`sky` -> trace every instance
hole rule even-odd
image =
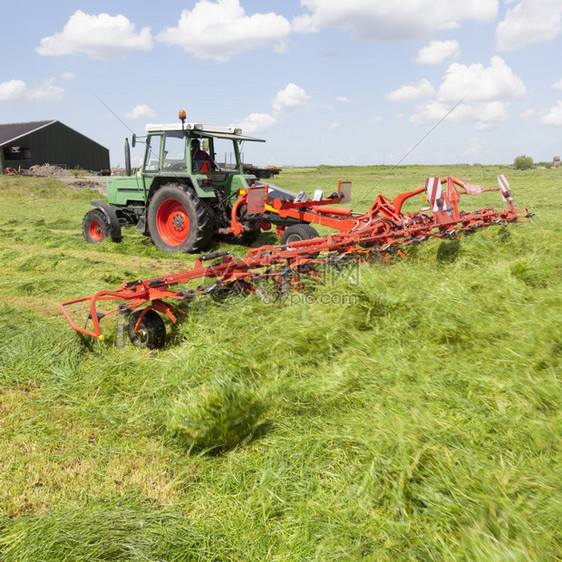
[[[110,149],[111,166],[124,166],[123,146],[126,137],[144,135],[146,123],[178,123],[178,110],[185,109],[188,122],[240,126],[245,134],[267,139],[245,147],[245,161],[261,166],[441,164],[512,164],[517,155],[529,155],[538,163],[562,155],[562,0],[243,0],[171,0],[145,3],[121,0],[22,0],[2,3],[3,62],[0,73],[0,124],[56,119]],[[141,162],[141,147],[133,151],[133,165]]]

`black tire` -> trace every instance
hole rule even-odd
[[[154,244],[161,250],[168,252],[196,253],[206,250],[209,246],[212,240],[214,232],[212,218],[206,206],[193,193],[186,191],[178,184],[166,184],[157,191],[149,203],[147,216],[149,233]]]
[[[93,201],[92,204],[96,209],[103,213],[108,225],[108,235],[114,243],[122,241],[121,226],[117,213],[117,209],[113,206],[103,201]]]
[[[293,225],[287,228],[283,234],[281,241],[282,245],[290,243],[319,237],[319,235],[315,228],[314,228],[308,224],[296,224],[298,225]]]
[[[238,209],[237,218],[239,222],[246,226],[250,226],[250,230],[246,230],[242,233],[238,235],[233,237],[234,243],[240,244],[245,246],[249,246],[256,241],[260,234],[261,230],[253,224],[248,223],[247,216],[247,204],[243,203]]]
[[[100,243],[108,237],[110,226],[106,216],[100,209],[92,209],[85,214],[82,224],[83,234],[85,241],[89,243]]]
[[[248,246],[256,242],[261,232],[261,229],[252,229],[254,230],[246,231],[239,236],[241,245]]]
[[[130,316],[128,326],[128,334],[131,341],[136,347],[153,349],[163,347],[165,343],[166,331],[164,322],[160,315],[155,311],[151,309],[146,312],[137,331],[135,331],[135,327],[143,310],[134,311]]]

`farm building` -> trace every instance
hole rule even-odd
[[[95,171],[110,170],[109,150],[78,132],[56,120],[49,121],[38,121],[22,123],[0,124],[0,163],[2,172],[5,168],[28,169],[34,165],[49,164],[72,169],[82,169]]]

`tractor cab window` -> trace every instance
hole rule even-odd
[[[145,164],[144,171],[153,173],[159,171],[160,155],[161,149],[162,139],[160,135],[150,135],[147,139],[146,155],[145,160]]]
[[[167,132],[164,139],[163,162],[162,171],[186,172],[185,139],[183,132]]]
[[[216,167],[215,170],[226,171],[233,171],[238,169],[238,157],[235,145],[239,141],[234,141],[229,138],[216,137],[208,140],[210,141],[203,146],[208,146],[208,151]]]
[[[201,137],[191,138],[190,145],[190,151],[192,163],[192,168],[194,172],[210,172],[216,170],[217,166],[214,159],[213,144],[212,139]]]

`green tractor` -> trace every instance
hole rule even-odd
[[[103,201],[92,201],[93,208],[83,218],[83,232],[85,240],[90,243],[98,243],[107,238],[117,241],[122,239],[121,228],[131,226],[150,238],[159,249],[168,252],[192,253],[206,251],[217,235],[228,235],[244,243],[253,242],[261,230],[271,229],[271,223],[264,219],[263,209],[249,213],[246,194],[260,184],[255,176],[243,172],[242,147],[244,142],[264,142],[263,140],[242,135],[241,129],[185,122],[186,116],[184,111],[179,112],[180,123],[165,125],[146,125],[146,146],[143,164],[135,175],[131,174],[128,139],[125,146],[126,176],[109,177],[107,181],[107,203]],[[294,200],[294,193],[268,186],[270,196],[280,197],[284,200]],[[136,138],[133,134],[132,145],[136,145]]]

